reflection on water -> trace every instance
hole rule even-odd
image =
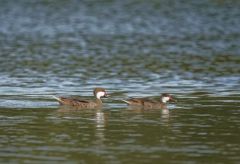
[[[96,128],[100,130],[104,129],[106,123],[106,119],[104,113],[99,111],[100,112],[96,112],[96,118],[95,116],[96,124]]]
[[[239,29],[240,5],[238,1],[211,0],[197,1],[152,0],[148,1],[125,0],[119,1],[54,1],[38,0],[33,2],[23,1],[0,1],[0,8],[0,119],[0,163],[97,163],[154,163],[210,163],[237,163],[240,159],[239,138],[240,94],[240,51],[239,47],[240,39]],[[51,98],[52,95],[73,96],[84,96],[88,99],[92,99],[92,90],[96,87],[103,87],[112,93],[111,99],[105,99],[103,109],[83,110],[66,107],[59,107],[57,102]],[[162,93],[169,93],[177,97],[179,101],[175,104],[168,104],[168,109],[131,109],[119,100],[129,97],[142,97],[149,96],[158,99]]]
[[[105,134],[105,130],[107,122],[106,114],[100,111],[97,111],[95,115],[96,129],[95,133],[96,137],[96,141],[94,142],[98,145],[98,149],[100,146],[100,150],[103,146],[104,148]]]
[[[80,118],[83,119],[92,120],[95,125],[96,143],[99,144],[103,142],[105,137],[104,138],[105,134],[104,133],[106,125],[107,125],[108,117],[109,113],[107,112],[103,112],[103,110],[99,108],[100,109],[83,109],[75,107],[67,106],[60,106],[58,110],[57,111],[57,115],[62,116],[60,117],[70,118],[70,120],[72,116],[82,114],[91,114],[92,116],[92,118]]]
[[[169,109],[162,109],[161,112],[161,119],[166,122],[169,120],[170,116],[170,114]]]

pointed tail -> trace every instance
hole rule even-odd
[[[62,102],[61,98],[57,97],[52,95],[51,97],[55,99],[59,102],[62,103]]]
[[[125,99],[121,100],[122,101],[128,104],[129,104],[131,103],[127,100],[123,100]]]

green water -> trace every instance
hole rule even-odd
[[[240,163],[240,153],[239,129],[240,103],[240,3],[236,1],[213,0],[195,1],[152,0],[148,1],[67,1],[63,0],[53,1],[44,0],[28,1],[2,1],[0,3],[0,144],[0,163],[134,163]],[[84,96],[84,99],[93,99],[92,90],[96,87],[103,87],[111,94],[111,98],[105,99],[103,109],[81,110],[60,106],[50,95],[63,96]],[[167,92],[175,96],[179,101],[175,104],[169,104],[166,110],[153,109],[149,110],[130,108],[119,100],[129,97],[148,97],[159,98],[161,93]]]

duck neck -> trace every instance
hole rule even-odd
[[[96,102],[98,105],[102,105],[102,100],[100,98],[96,98]]]

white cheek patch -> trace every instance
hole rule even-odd
[[[163,103],[165,103],[169,101],[171,99],[168,97],[163,97],[162,100]]]
[[[97,99],[99,99],[105,95],[105,92],[100,91],[100,93],[99,91],[96,95]]]

